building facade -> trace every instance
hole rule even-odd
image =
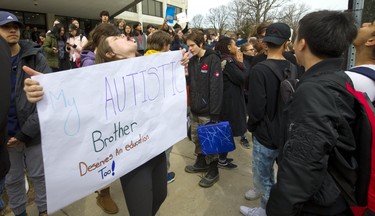
[[[110,5],[105,1],[79,0],[65,0],[64,3],[56,3],[55,1],[43,0],[36,0],[32,1],[28,0],[19,0],[15,1],[6,1],[0,5],[0,10],[8,11],[15,14],[21,22],[30,27],[31,31],[35,26],[43,34],[53,27],[53,21],[57,18],[67,27],[73,19],[77,19],[80,23],[80,28],[84,29],[87,34],[100,22],[99,12],[103,10],[108,10],[111,16],[110,19],[114,21],[119,18],[123,19],[132,26],[136,22],[141,22],[144,30],[149,23],[159,28],[163,22],[166,13],[166,9],[169,5],[175,7],[175,14],[183,12],[187,13],[188,5],[188,0],[113,0]]]

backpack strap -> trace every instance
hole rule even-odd
[[[375,70],[368,67],[364,67],[363,66],[359,67],[356,67],[349,69],[349,71],[364,75],[365,76],[375,81]]]
[[[292,63],[288,61],[289,65],[289,68],[285,70],[289,70],[290,73],[288,73],[282,69],[274,62],[269,60],[266,60],[259,63],[257,64],[261,64],[269,68],[281,82],[287,78],[294,79],[298,79],[298,73],[297,66]],[[281,71],[282,73],[279,72]]]
[[[299,76],[297,66],[290,62],[289,63],[289,69],[291,78],[290,76],[289,78],[294,79],[299,79]]]
[[[282,77],[282,73],[280,73],[281,70],[275,62],[268,60],[264,60],[266,61],[263,61],[259,63],[257,63],[265,66],[269,68],[275,75],[280,81],[280,82],[284,80],[286,78]]]

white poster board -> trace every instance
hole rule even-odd
[[[176,51],[100,64],[88,67],[32,77],[40,82],[44,89],[44,99],[37,104],[42,137],[42,145],[45,173],[47,193],[48,212],[53,213],[77,200],[82,198],[107,185],[164,151],[171,146],[186,137],[186,87],[184,70],[180,63],[182,56],[181,51]]]

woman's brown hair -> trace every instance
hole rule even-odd
[[[101,40],[102,37],[114,36],[118,36],[120,33],[117,27],[111,24],[105,23],[101,23],[93,29],[90,33],[90,39],[87,44],[83,47],[83,50],[89,50],[93,52],[94,52],[98,45]]]

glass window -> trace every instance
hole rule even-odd
[[[162,6],[162,2],[155,2],[155,16],[159,17],[163,17],[163,13],[162,8],[163,8]]]
[[[24,15],[25,20],[24,24],[27,25],[46,25],[46,19],[45,14],[33,13],[25,12]]]
[[[8,12],[13,13],[17,18],[20,22],[25,23],[25,22],[23,18],[23,12],[15,11],[8,10]]]
[[[146,0],[142,1],[142,13],[146,15],[156,16],[158,17],[162,17],[162,2],[160,2],[153,0]]]
[[[155,1],[151,0],[149,0],[148,3],[148,9],[149,15],[155,15],[156,8],[155,7]]]
[[[144,14],[148,14],[148,7],[147,0],[144,0],[142,3],[142,13]]]

